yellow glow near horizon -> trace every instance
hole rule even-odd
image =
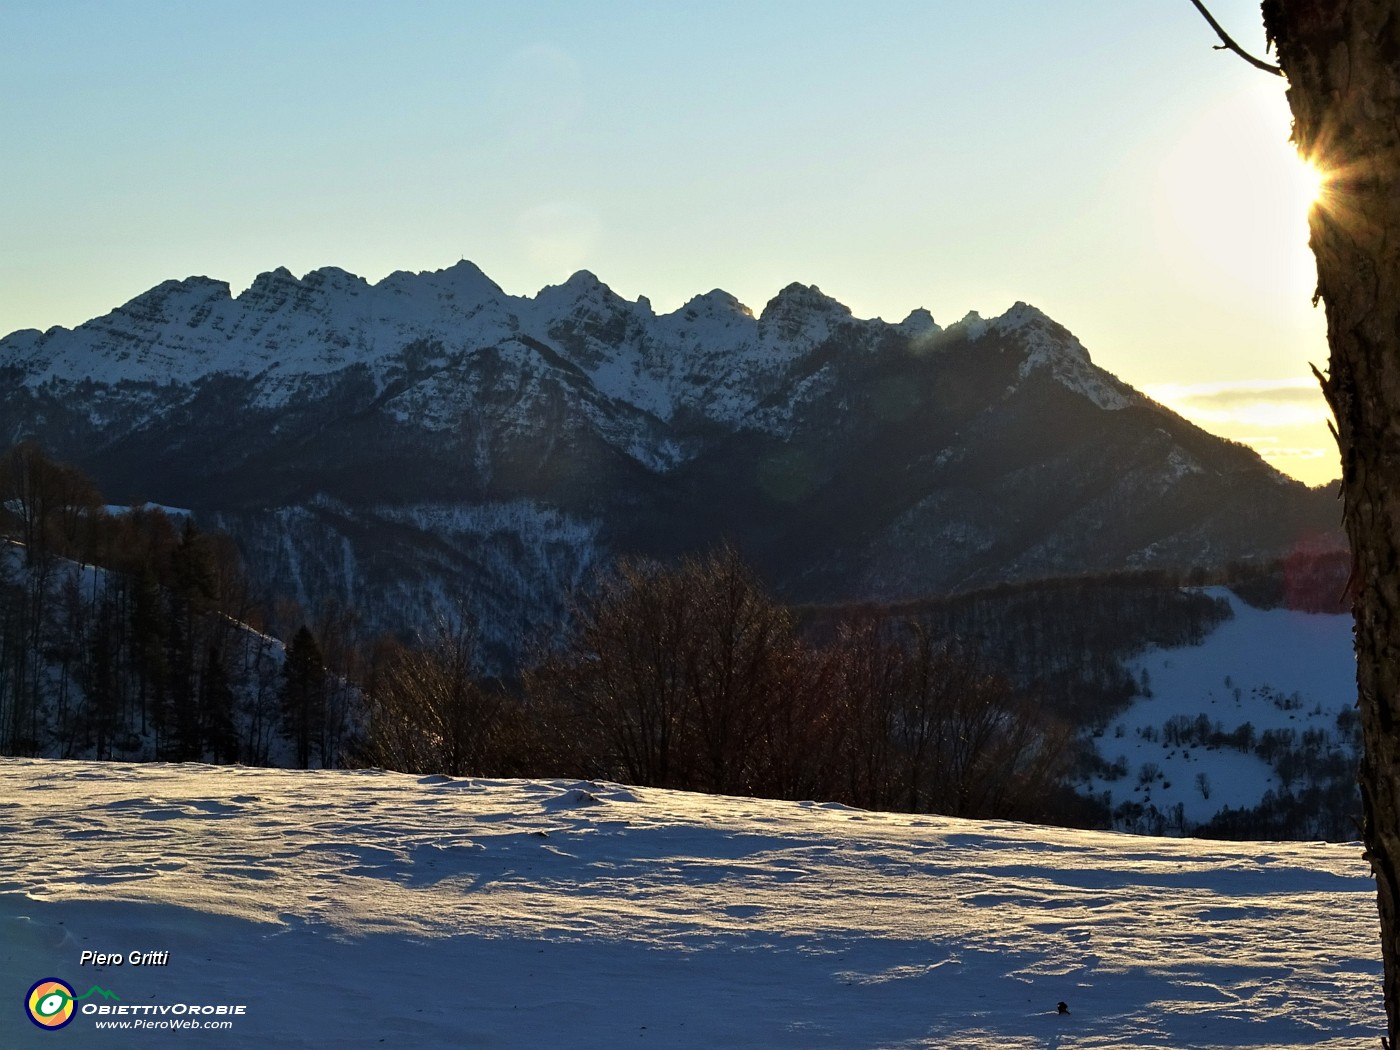
[[[1335,443],[1327,429],[1330,412],[1315,379],[1302,376],[1188,384],[1166,383],[1147,386],[1143,393],[1213,433],[1250,445],[1271,465],[1311,486],[1331,481],[1340,476],[1340,463]]]
[[[1313,380],[1305,375],[1305,363],[1326,361],[1325,333],[1316,329],[1317,345],[1303,361],[1275,350],[1287,338],[1268,318],[1296,315],[1296,306],[1310,302],[1316,286],[1316,265],[1309,244],[1308,218],[1312,208],[1333,206],[1327,165],[1302,159],[1290,141],[1291,116],[1280,85],[1266,81],[1217,101],[1160,144],[1155,201],[1155,248],[1174,276],[1158,290],[1182,311],[1184,328],[1199,324],[1196,319],[1247,309],[1259,317],[1259,324],[1239,327],[1217,348],[1222,372],[1275,377],[1291,373],[1297,378],[1205,383],[1163,361],[1156,398],[1208,430],[1251,445],[1275,466],[1312,485],[1339,475],[1336,446],[1327,430],[1328,409]],[[1212,329],[1198,327],[1208,339]]]

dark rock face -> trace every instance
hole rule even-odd
[[[783,595],[798,600],[895,599],[1038,576],[1139,567],[1188,567],[1284,553],[1303,538],[1335,529],[1334,502],[1275,472],[1249,449],[1206,434],[1096,367],[1070,332],[1025,303],[990,321],[972,315],[945,330],[919,309],[898,325],[858,318],[814,287],[790,284],[757,317],[718,289],[660,317],[583,272],[531,299],[508,296],[469,262],[442,272],[392,275],[375,285],[332,267],[298,278],[279,268],[234,299],[225,284],[198,277],[165,283],[79,329],[16,333],[0,341],[0,435],[33,438],[92,473],[111,498],[187,506],[236,535],[258,577],[311,605],[333,598],[358,607],[384,628],[422,624],[438,612],[474,614],[493,657],[502,665],[565,618],[569,592],[618,552],[667,557],[732,540]]]

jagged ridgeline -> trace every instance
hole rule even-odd
[[[1206,434],[1097,367],[1068,330],[1025,303],[990,321],[973,314],[943,329],[922,309],[898,323],[861,319],[814,287],[788,285],[756,317],[729,294],[713,290],[668,315],[620,297],[586,271],[531,298],[507,295],[469,262],[439,272],[394,274],[375,284],[331,267],[297,278],[283,269],[262,275],[240,296],[207,277],[167,282],[75,330],[21,331],[0,340],[0,435],[32,439],[91,474],[114,501],[149,500],[187,509],[236,538],[255,578],[314,609],[334,600],[388,630],[417,627],[461,607],[478,623],[488,664],[509,668],[532,638],[556,634],[574,590],[619,553],[672,557],[732,541],[786,601],[897,601],[1033,578],[1128,569],[1215,566],[1231,560],[1278,557],[1318,534],[1340,545],[1335,502],[1277,473],[1249,449]]]

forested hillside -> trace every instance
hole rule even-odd
[[[262,631],[263,612],[253,603],[237,550],[227,537],[201,532],[189,516],[154,507],[108,508],[92,482],[70,466],[56,463],[33,445],[13,448],[0,462],[6,540],[0,552],[0,750],[8,754],[280,764],[288,761],[282,643]],[[318,764],[336,764],[348,726],[349,690],[326,677],[324,705],[315,740]]]
[[[395,636],[369,631],[351,609],[260,608],[231,539],[202,531],[188,513],[148,506],[108,508],[89,479],[23,444],[0,460],[6,542],[0,569],[0,752],[21,755],[310,766],[371,765],[411,772],[508,776],[559,774],[724,794],[838,801],[860,807],[1156,830],[1242,832],[1266,824],[1276,833],[1345,837],[1350,792],[1345,738],[1325,764],[1299,765],[1275,733],[1239,746],[1285,766],[1287,795],[1236,797],[1220,783],[1212,809],[1170,822],[1167,802],[1114,795],[1127,770],[1103,749],[1104,730],[1152,691],[1144,661],[1153,653],[1194,652],[1236,618],[1228,592],[1201,590],[1206,578],[1153,572],[1055,579],[894,606],[790,607],[778,601],[733,547],[675,561],[622,560],[575,592],[567,619],[535,646],[518,676],[488,677],[469,616],[443,617],[431,631]],[[1324,552],[1275,564],[1235,566],[1236,586],[1261,606],[1315,606],[1340,585],[1337,558]],[[1326,825],[1294,815],[1313,788],[1335,796]],[[1170,711],[1173,743],[1196,731],[1189,690]],[[1190,746],[1233,746],[1210,721]],[[1266,698],[1294,688],[1282,680],[1262,686]]]

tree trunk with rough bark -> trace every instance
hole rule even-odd
[[[1318,264],[1318,294],[1326,305],[1331,362],[1322,386],[1334,413],[1343,463],[1344,519],[1353,554],[1354,615],[1360,711],[1365,745],[1360,775],[1367,854],[1377,881],[1388,1029],[1391,1045],[1400,1045],[1400,765],[1400,0],[1263,0],[1264,23],[1288,82],[1296,146],[1330,181],[1310,217],[1311,245]]]

